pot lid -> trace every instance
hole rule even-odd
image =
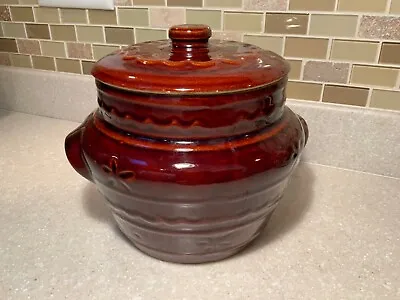
[[[125,47],[102,58],[93,67],[92,74],[98,81],[116,87],[140,92],[182,94],[231,92],[258,88],[278,81],[286,76],[291,68],[285,59],[273,52],[265,50],[253,45],[234,41],[209,40],[212,34],[210,26],[197,24],[185,24],[171,27],[169,31],[169,40],[150,41]]]

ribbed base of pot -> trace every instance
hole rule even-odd
[[[245,248],[256,236],[244,245],[240,247],[223,251],[213,253],[197,254],[179,254],[162,252],[133,242],[134,246],[144,253],[154,258],[164,261],[173,263],[188,264],[196,264],[214,262],[222,260],[230,257],[236,254]]]
[[[144,253],[154,258],[168,262],[186,264],[196,264],[214,262],[222,260],[232,256],[236,254],[248,246],[253,240],[257,238],[266,226],[272,215],[274,210],[272,210],[265,216],[253,222],[242,227],[237,228],[215,233],[197,234],[176,234],[166,233],[159,233],[166,242],[171,244],[167,248],[175,248],[177,252],[166,252],[138,242],[138,238],[137,229],[132,229],[136,226],[114,214],[114,216],[119,227],[122,232],[133,244],[137,248]],[[190,253],[181,253],[180,244],[183,248],[187,247],[197,250]],[[232,239],[223,241],[226,236],[235,237]]]
[[[172,184],[139,182],[130,192],[123,192],[98,182],[99,189],[107,201],[120,230],[141,250],[149,255],[165,261],[180,263],[202,263],[221,260],[238,252],[258,236],[267,223],[280,200],[287,184],[289,174],[285,174],[278,181],[272,172],[232,182],[210,185],[188,186]],[[290,172],[291,168],[286,171]]]

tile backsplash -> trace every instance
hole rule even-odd
[[[13,66],[82,74],[89,74],[94,61],[126,44],[167,38],[168,26],[183,23],[206,23],[213,29],[213,38],[238,40],[256,45],[274,51],[288,59],[292,66],[288,88],[288,97],[298,99],[396,110],[400,110],[400,0],[206,0],[116,0],[116,11],[110,11],[39,7],[36,0],[0,0],[0,64]]]

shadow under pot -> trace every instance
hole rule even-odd
[[[66,155],[77,172],[94,183],[106,200],[121,231],[142,251],[158,259],[180,263],[200,263],[220,260],[237,253],[257,237],[266,225],[284,192],[289,178],[297,165],[308,137],[307,123],[285,105],[289,65],[281,56],[249,44],[232,41],[209,40],[212,33],[207,25],[185,25],[172,26],[169,31],[170,40],[153,41],[132,45],[107,55],[96,63],[92,71],[98,91],[98,107],[77,129],[67,136],[65,143]]]

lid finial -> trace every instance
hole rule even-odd
[[[200,24],[181,24],[183,25],[178,25],[174,26],[169,29],[169,36],[172,41],[179,40],[192,40],[190,41],[199,40],[207,40],[212,36],[212,32],[210,27],[206,25]]]

